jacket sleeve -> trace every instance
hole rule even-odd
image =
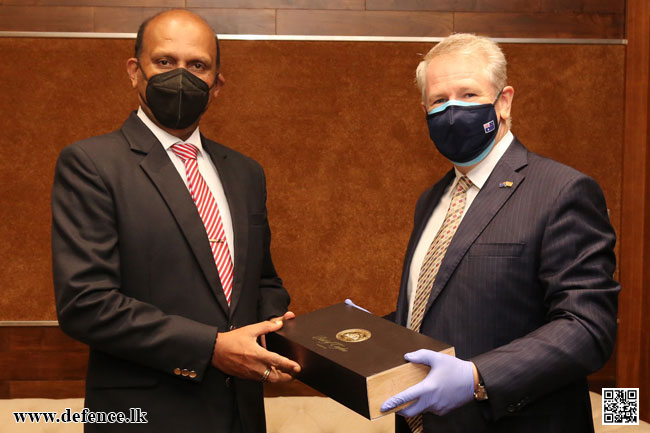
[[[262,223],[263,231],[263,258],[260,281],[260,296],[258,320],[267,320],[273,317],[278,317],[283,315],[287,311],[290,301],[290,297],[275,269],[272,259],[270,246],[271,242],[271,233],[266,205],[266,198],[267,196],[265,174],[260,166],[259,171],[261,178],[262,195],[264,202],[263,206],[264,210]]]
[[[538,281],[543,294],[546,311],[546,323],[530,333],[505,345],[473,358],[488,391],[489,403],[494,419],[523,408],[529,403],[602,367],[612,353],[617,327],[617,298],[620,286],[613,278],[615,267],[615,234],[610,224],[602,191],[594,180],[585,176],[577,176],[568,182],[560,191],[549,213],[539,252]]]
[[[57,312],[60,326],[64,332],[96,349],[117,357],[170,374],[178,368],[196,372],[195,377],[186,376],[187,380],[200,381],[209,365],[217,332],[216,328],[175,315],[169,315],[152,305],[124,295],[121,291],[120,258],[118,246],[118,224],[113,197],[92,160],[80,145],[73,145],[63,150],[57,163],[52,194],[52,242],[53,274]]]

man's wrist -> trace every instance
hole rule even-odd
[[[472,363],[473,368],[474,380],[474,399],[478,401],[483,401],[488,399],[487,391],[484,385],[481,377],[474,363]]]
[[[480,381],[480,377],[478,373],[478,371],[475,364],[472,362],[473,373],[474,385],[474,391],[476,391]]]

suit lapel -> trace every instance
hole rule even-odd
[[[527,165],[527,151],[516,138],[495,167],[468,210],[450,244],[444,257],[434,283],[425,311],[425,315],[433,303],[444,288],[471,246],[506,202],[516,191],[526,176],[518,171]],[[512,187],[502,187],[498,185],[505,181],[513,182]]]
[[[225,314],[228,315],[229,309],[220,282],[217,270],[204,226],[197,209],[185,185],[164,149],[156,138],[133,112],[123,126],[122,131],[128,140],[133,151],[146,154],[139,164],[155,186],[167,204],[172,214],[176,220],[212,290]]]
[[[243,287],[245,267],[247,261],[248,229],[249,225],[246,201],[246,194],[243,183],[238,180],[238,174],[236,168],[232,164],[232,159],[228,158],[225,148],[218,143],[208,140],[202,136],[203,145],[215,165],[225,193],[230,211],[234,235],[233,280],[233,290],[231,298],[230,315],[232,317],[240,299]]]

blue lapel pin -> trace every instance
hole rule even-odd
[[[499,184],[499,188],[509,188],[513,186],[513,182],[511,181],[505,181],[500,183]]]

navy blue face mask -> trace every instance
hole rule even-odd
[[[458,166],[471,166],[483,160],[491,150],[494,144],[499,123],[495,109],[495,104],[501,95],[500,91],[493,104],[482,104],[453,100],[448,101],[444,104],[431,110],[426,116],[431,139],[441,154]]]

